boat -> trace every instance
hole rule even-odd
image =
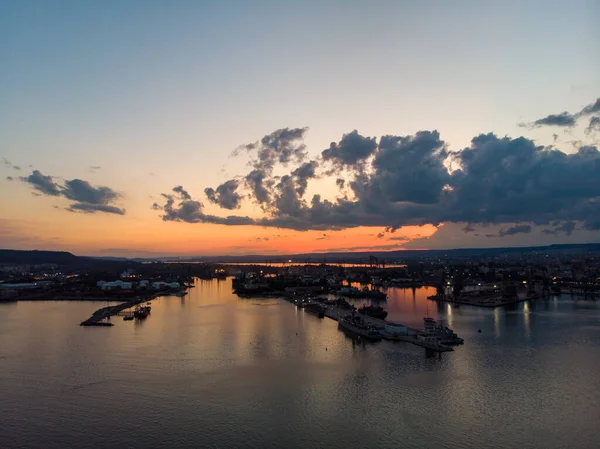
[[[134,316],[132,315],[127,315],[123,317],[124,322],[125,321],[129,321],[134,320]]]
[[[383,320],[387,317],[388,313],[388,312],[381,307],[377,306],[363,306],[362,308],[358,309],[358,313],[365,315],[371,316],[371,317]]]
[[[319,318],[324,318],[325,314],[324,315],[324,310],[322,306],[318,304],[312,303],[313,304],[309,304],[304,307],[305,311],[314,315],[318,317]]]
[[[335,306],[344,309],[353,309],[353,306],[347,301],[343,298],[342,297],[338,297],[335,301]]]
[[[361,316],[352,314],[342,317],[338,321],[339,327],[354,334],[367,339],[371,341],[378,341],[382,340],[382,336],[379,331],[372,327],[366,324]]]
[[[147,318],[150,313],[148,307],[139,307],[134,310],[133,315],[135,318],[139,319],[143,319]]]
[[[443,345],[457,345],[464,344],[464,339],[461,338],[451,329],[442,325],[443,320],[440,320],[440,324],[436,323],[436,321],[431,318],[426,317],[428,318],[424,318],[425,328],[425,336],[438,341]]]

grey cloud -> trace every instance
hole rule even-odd
[[[563,223],[558,222],[552,223],[556,226],[551,229],[544,229],[540,231],[545,234],[556,235],[563,233],[569,236],[572,234],[576,227],[576,223],[572,221],[567,221]]]
[[[269,204],[271,197],[269,190],[273,185],[275,181],[268,179],[268,174],[264,170],[256,169],[250,172],[245,178],[246,186],[250,189],[252,197],[260,204]]]
[[[67,210],[74,212],[83,212],[87,213],[102,212],[120,215],[124,215],[126,210],[114,206],[103,204],[77,203],[72,203]]]
[[[53,181],[53,177],[44,175],[38,170],[34,170],[29,176],[25,177],[20,177],[19,179],[24,182],[29,183],[37,191],[43,194],[51,196],[58,196],[61,194],[61,190],[60,185]]]
[[[566,127],[568,128],[574,126],[579,118],[592,114],[600,112],[600,97],[595,102],[588,105],[583,108],[578,112],[573,114],[566,111],[558,114],[551,114],[541,119],[539,119],[529,124],[521,124],[518,126],[527,127],[534,127],[549,126]]]
[[[7,175],[6,180],[10,181],[14,180],[14,178],[10,176],[8,176]]]
[[[330,161],[339,166],[355,166],[363,162],[374,153],[377,147],[376,138],[364,137],[359,134],[357,130],[351,132],[343,135],[339,143],[332,142],[329,148],[323,151],[321,155],[324,161]]]
[[[302,197],[307,189],[308,180],[316,177],[316,170],[318,167],[318,162],[313,160],[303,164],[292,172],[292,176],[294,176],[296,181],[297,186],[296,189],[299,196]]]
[[[600,98],[597,98],[595,102],[585,107],[580,111],[579,115],[588,115],[600,112]]]
[[[7,168],[12,168],[13,166],[12,162],[6,158],[4,157],[3,156],[2,161],[3,165]]]
[[[581,222],[583,227],[594,228],[600,213],[600,153],[595,146],[581,146],[573,155],[541,146],[526,138],[500,138],[491,133],[474,137],[468,147],[450,154],[437,131],[421,131],[411,136],[384,136],[359,171],[351,169],[347,181],[341,174],[349,166],[334,162],[337,184],[349,187],[351,196],[328,201],[317,194],[305,200],[306,180],[316,175],[316,163],[308,162],[279,177],[272,176],[272,167],[267,169],[254,168],[237,188],[247,189],[251,199],[261,205],[265,215],[259,218],[239,216],[220,217],[204,214],[201,203],[195,201],[178,185],[170,195],[164,195],[163,219],[169,221],[206,222],[234,225],[253,225],[301,230],[335,230],[360,226],[381,226],[391,232],[401,226],[446,223],[467,223],[464,231],[470,233],[473,225],[526,223],[545,225],[554,222]],[[337,145],[336,161],[356,162],[360,159],[343,156]],[[446,167],[449,157],[457,169],[451,173]]]
[[[19,166],[13,165],[12,169],[13,168],[15,170],[20,171],[21,169],[21,167]]]
[[[89,169],[90,172],[94,173],[101,169],[101,166],[90,166]]]
[[[173,192],[180,194],[183,199],[190,200],[191,198],[191,197],[187,191],[183,189],[184,188],[180,185],[173,188]]]
[[[471,224],[467,224],[466,226],[461,229],[466,233],[474,232],[475,230],[475,229]]]
[[[216,189],[210,188],[205,188],[205,194],[209,200],[223,208],[228,209],[235,209],[240,207],[241,197],[237,192],[239,185],[239,180],[232,179],[220,185]]]
[[[67,209],[73,212],[77,211],[89,213],[101,212],[124,215],[126,210],[111,204],[122,196],[106,186],[93,187],[89,182],[80,179],[66,180],[63,185],[55,182],[53,177],[44,175],[39,170],[35,170],[28,176],[19,178],[20,180],[29,184],[33,187],[35,195],[62,196],[73,202]]]
[[[530,233],[532,229],[532,225],[516,225],[505,229],[501,229],[497,235],[501,237],[513,235],[521,233]]]
[[[99,187],[93,187],[89,182],[75,178],[74,180],[66,181],[64,187],[61,192],[65,197],[73,201],[81,203],[86,203],[94,205],[107,205],[120,197],[120,195],[108,187],[103,186]],[[81,210],[85,210],[82,207]]]
[[[565,111],[559,114],[553,114],[549,115],[545,118],[539,119],[533,122],[533,126],[537,127],[546,126],[571,127],[575,125],[577,117]]]
[[[589,134],[593,132],[600,132],[600,116],[594,116],[590,118],[589,124],[585,131],[586,134]]]
[[[235,216],[221,217],[204,214],[202,202],[192,200],[190,195],[180,185],[172,189],[173,194],[161,194],[166,201],[165,205],[161,207],[163,211],[162,219],[165,221],[172,221],[194,223],[209,223],[229,225],[244,225],[255,224],[254,220],[248,217]]]
[[[444,186],[451,180],[447,169],[443,163],[448,155],[444,142],[440,140],[438,131],[422,131],[413,136],[385,136],[381,138],[379,149],[372,164],[375,171],[370,180],[370,187],[376,189],[386,196],[392,202],[408,202],[420,204],[431,204],[437,202]]]

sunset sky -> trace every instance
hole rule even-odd
[[[600,5],[600,1],[201,1],[3,1],[0,11],[0,248],[67,250],[79,255],[129,256],[258,254],[472,247],[528,246],[545,244],[600,242]]]

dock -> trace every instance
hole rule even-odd
[[[402,324],[376,318],[366,315],[361,315],[364,321],[370,325],[374,326],[380,330],[383,339],[390,341],[398,341],[407,342],[437,352],[450,352],[454,350],[453,348],[436,342],[419,338],[419,336],[423,334],[423,330],[412,328]],[[324,316],[338,322],[340,318],[352,312],[348,309],[345,309],[330,305],[326,305],[313,301],[308,302],[321,305],[324,309]],[[387,330],[391,326],[399,328],[406,329],[407,334],[394,333]]]
[[[152,297],[150,298],[136,298],[118,305],[101,308],[93,313],[91,317],[79,324],[82,326],[112,326],[112,324],[103,320],[109,319],[112,316],[120,314],[127,309],[156,298]]]

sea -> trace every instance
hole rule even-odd
[[[354,340],[338,329],[336,321],[311,315],[281,299],[243,299],[233,295],[230,280],[197,280],[186,297],[164,296],[153,301],[151,315],[144,321],[126,321],[113,316],[114,327],[79,327],[79,323],[107,302],[27,301],[0,304],[0,448],[439,448],[600,448],[600,302],[559,295],[502,308],[488,309],[437,303],[427,299],[433,289],[388,289],[388,319],[420,328],[426,315],[442,320],[466,341],[450,353],[436,354],[405,342],[368,343]]]

